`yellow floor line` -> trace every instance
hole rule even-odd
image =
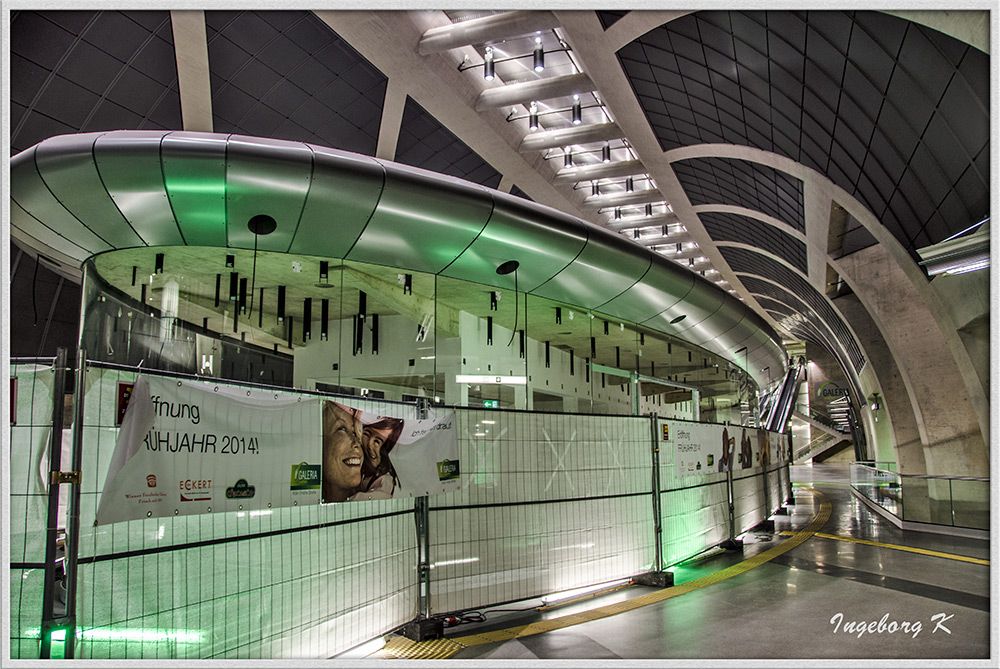
[[[495,631],[417,643],[401,637],[394,637],[380,653],[379,657],[390,657],[410,659],[439,659],[451,656],[465,647],[510,640],[563,628],[608,617],[666,600],[742,574],[796,547],[814,535],[830,518],[832,505],[822,493],[808,486],[801,486],[820,500],[820,509],[808,526],[794,533],[786,541],[748,559],[719,571],[685,583],[591,610]]]
[[[850,537],[821,533],[816,533],[815,536],[822,538],[851,542],[909,552],[936,557],[944,558],[966,562],[983,565],[990,565],[988,560],[914,547],[878,542]],[[782,535],[792,534],[790,531],[781,532]]]

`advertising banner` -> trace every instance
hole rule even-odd
[[[725,456],[721,443],[724,427],[716,425],[678,422],[670,423],[669,434],[674,447],[674,459],[676,476],[689,476],[706,474],[711,472],[728,471],[730,467],[731,455]]]
[[[779,434],[747,427],[675,422],[663,425],[665,441],[673,443],[676,476],[687,476],[746,469],[759,466],[767,466],[778,463],[784,437]],[[665,438],[669,431],[670,439]]]
[[[433,420],[415,420],[376,415],[327,400],[140,375],[131,391],[97,514],[98,524],[143,518],[251,510],[334,502],[419,496],[455,490],[461,485],[455,413]]]

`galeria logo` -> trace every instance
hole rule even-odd
[[[146,478],[147,486],[151,488],[155,488],[157,484],[157,480],[155,474],[149,474]]]
[[[319,489],[321,486],[321,465],[312,465],[302,462],[302,463],[291,466],[291,490],[304,490]]]
[[[439,477],[439,480],[443,481],[461,478],[460,477],[459,461],[454,459],[454,461],[446,459],[436,463]]]
[[[816,394],[818,398],[830,398],[845,397],[849,394],[847,389],[841,388],[832,382],[827,382],[818,386]]]
[[[244,479],[240,479],[232,486],[227,488],[225,494],[226,498],[231,499],[253,498],[255,494],[255,486],[251,485]]]

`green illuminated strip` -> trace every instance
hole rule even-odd
[[[154,643],[168,641],[180,643],[202,643],[204,636],[201,631],[192,630],[132,628],[91,628],[87,629],[78,629],[76,633],[77,638],[87,641],[133,641]],[[65,636],[65,629],[59,629],[52,632],[52,640],[63,640]],[[31,638],[40,638],[40,629],[35,628],[26,630],[26,637]]]

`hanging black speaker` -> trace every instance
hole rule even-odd
[[[277,322],[282,323],[285,318],[285,304],[286,286],[279,286],[277,290]]]
[[[303,311],[304,309],[303,324],[303,343],[311,339],[312,307],[312,298],[304,298]]]
[[[321,304],[321,331],[320,338],[324,341],[328,340],[329,328],[328,322],[329,318],[329,299],[322,299]]]
[[[372,335],[372,354],[377,355],[379,351],[379,316],[377,313],[372,315],[371,319]]]

